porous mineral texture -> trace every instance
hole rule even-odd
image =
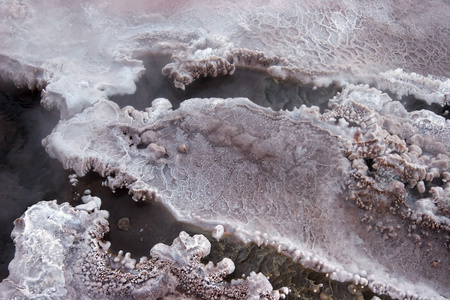
[[[114,255],[107,251],[111,243],[101,240],[108,231],[108,212],[96,208],[89,212],[83,209],[73,208],[68,204],[57,205],[55,201],[43,201],[32,206],[16,221],[12,236],[16,245],[16,255],[9,267],[10,275],[0,285],[0,299],[182,299],[279,299],[276,292],[272,297],[272,287],[264,275],[253,273],[245,279],[234,280],[230,283],[223,281],[224,277],[234,271],[234,263],[226,258],[215,265],[211,262],[206,265],[200,262],[201,258],[209,254],[211,243],[202,235],[190,236],[182,231],[171,246],[157,244],[151,249],[149,257],[142,257],[139,262],[131,258],[130,253]]]

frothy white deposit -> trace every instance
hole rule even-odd
[[[428,103],[440,106],[450,105],[450,73],[450,7],[446,1],[423,1],[412,4],[401,1],[251,1],[135,1],[131,4],[119,1],[66,2],[2,1],[0,7],[2,42],[0,46],[0,75],[20,85],[42,89],[42,106],[60,110],[62,121],[43,142],[48,153],[81,176],[92,169],[106,177],[110,188],[127,187],[136,200],[157,200],[167,206],[177,218],[212,230],[217,224],[244,240],[273,245],[307,267],[329,273],[332,279],[366,285],[376,292],[398,298],[446,298],[450,296],[448,254],[450,218],[450,127],[447,119],[425,110],[410,112],[382,91],[388,90],[395,97],[411,95]],[[260,107],[246,99],[189,99],[174,111],[167,99],[158,99],[144,112],[127,106],[123,109],[108,99],[111,95],[133,93],[144,68],[141,56],[172,53],[172,62],[161,71],[173,79],[176,87],[184,89],[195,80],[204,77],[231,76],[238,66],[263,70],[273,77],[324,86],[333,82],[343,86],[342,92],[329,101],[329,109],[322,113],[315,107],[276,112]],[[11,274],[0,286],[14,294],[20,280]],[[80,211],[69,214],[96,215],[98,206],[87,202]],[[21,265],[20,246],[10,270],[13,275]],[[48,205],[56,214],[70,211],[67,206]],[[67,281],[57,283],[69,294],[73,286]],[[68,244],[63,242],[54,251],[64,252]],[[260,288],[256,282],[252,292]]]
[[[102,241],[103,235],[108,232],[108,212],[95,208],[89,213],[78,206],[74,209],[67,204],[57,205],[55,200],[35,204],[15,221],[15,227],[11,235],[18,248],[14,259],[10,265],[10,276],[0,284],[0,299],[161,299],[202,299],[218,297],[234,297],[234,299],[278,299],[277,294],[272,295],[272,287],[263,274],[253,272],[248,278],[224,282],[223,278],[234,271],[234,263],[226,257],[215,265],[211,262],[207,264],[200,263],[200,259],[209,254],[211,246],[208,240],[202,235],[189,236],[186,232],[181,232],[171,246],[157,244],[150,251],[150,257],[141,257],[138,263],[130,254],[119,251],[117,256],[107,253],[111,243]],[[88,202],[98,204],[99,198],[91,196]]]

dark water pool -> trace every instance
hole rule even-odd
[[[328,100],[342,90],[338,85],[332,85],[328,87],[316,88],[312,85],[302,85],[295,82],[278,80],[261,71],[257,71],[246,68],[237,68],[232,76],[221,76],[214,78],[201,78],[195,81],[184,90],[175,88],[172,79],[162,75],[161,70],[166,64],[170,63],[170,57],[163,55],[153,55],[142,58],[146,71],[137,84],[136,94],[116,96],[110,98],[121,106],[131,105],[137,109],[142,110],[151,105],[151,101],[160,97],[170,100],[174,108],[178,108],[181,102],[190,98],[204,98],[217,97],[221,98],[244,97],[263,107],[270,107],[275,110],[285,109],[290,110],[303,104],[307,106],[315,105],[320,107],[322,111],[328,107]]]

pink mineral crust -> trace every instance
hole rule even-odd
[[[57,205],[55,200],[36,204],[29,208],[24,215],[16,220],[12,236],[16,245],[16,256],[9,266],[10,276],[0,283],[0,299],[182,299],[212,299],[216,297],[227,297],[235,299],[278,299],[275,293],[272,297],[272,287],[264,275],[253,273],[245,280],[233,280],[230,284],[222,279],[234,270],[234,263],[226,258],[215,265],[211,262],[205,265],[199,260],[210,253],[210,243],[203,235],[191,236],[182,231],[171,246],[157,244],[151,249],[149,257],[142,257],[139,262],[131,258],[130,253],[115,255],[108,253],[110,243],[102,241],[103,235],[109,231],[106,211],[94,209],[90,212],[74,209],[67,204]]]
[[[80,177],[92,168],[106,178],[110,188],[127,187],[135,200],[154,200],[163,202],[178,219],[199,225],[211,230],[219,223],[243,240],[273,245],[307,267],[329,273],[332,279],[370,286],[376,292],[389,294],[394,297],[437,297],[445,294],[449,269],[446,263],[449,223],[447,192],[449,188],[446,177],[449,170],[449,128],[446,120],[433,114],[416,119],[417,113],[410,113],[387,95],[363,85],[357,86],[350,85],[339,95],[330,101],[332,109],[321,115],[317,109],[303,107],[290,112],[262,108],[245,99],[187,99],[178,110],[171,110],[168,100],[158,99],[144,112],[128,107],[121,109],[113,102],[103,100],[67,121],[62,121],[43,143],[51,157],[58,158],[65,167],[74,169]],[[417,182],[435,177],[442,178],[445,184],[440,188]],[[155,157],[154,151],[159,147],[165,149],[165,154]],[[423,189],[434,195],[429,199]],[[179,151],[181,145],[185,151]]]
[[[332,82],[347,83],[365,82],[402,92],[404,81],[391,71],[399,68],[411,75],[446,77],[450,75],[449,37],[450,31],[450,10],[446,1],[429,0],[411,5],[402,1],[321,1],[257,0],[241,2],[225,1],[134,1],[132,5],[125,1],[73,1],[63,4],[58,1],[48,1],[44,4],[28,1],[2,1],[0,8],[2,42],[0,46],[0,77],[13,80],[17,85],[44,88],[42,103],[47,108],[57,107],[63,118],[68,118],[101,99],[116,94],[134,93],[136,80],[142,75],[144,68],[138,57],[150,53],[173,54],[173,62],[164,67],[163,72],[173,78],[176,86],[182,88],[197,78],[232,74],[236,66],[241,66],[261,69],[278,78],[292,78],[324,86]]]
[[[450,132],[448,119],[425,110],[409,112],[390,97],[413,96],[430,104],[445,107],[450,102],[450,21],[450,9],[446,0],[428,0],[411,4],[404,1],[303,1],[283,0],[217,1],[136,1],[131,6],[121,1],[72,1],[63,5],[57,1],[26,1],[0,1],[2,43],[0,47],[0,76],[21,85],[42,89],[42,106],[59,109],[62,121],[42,143],[50,155],[82,176],[92,169],[105,177],[111,189],[127,187],[135,200],[160,200],[177,218],[212,230],[217,225],[245,240],[272,245],[307,267],[328,273],[332,279],[366,285],[376,292],[399,298],[450,298],[448,251],[449,246]],[[342,92],[329,101],[329,109],[320,114],[318,107],[301,107],[291,112],[264,109],[245,99],[193,99],[185,101],[178,110],[172,110],[168,100],[157,98],[145,112],[130,107],[120,108],[107,97],[135,92],[137,79],[145,72],[141,57],[154,53],[172,55],[172,61],[161,70],[181,89],[199,78],[232,75],[237,67],[260,69],[278,80],[289,79],[318,86],[341,85]]]

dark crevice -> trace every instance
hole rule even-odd
[[[424,100],[416,97],[413,95],[402,96],[400,99],[393,93],[387,90],[382,91],[389,95],[392,99],[397,101],[401,103],[408,112],[411,112],[423,110],[427,110],[432,112],[447,119],[450,119],[450,106],[448,105],[441,106],[441,105],[435,103],[429,104]]]
[[[370,172],[373,172],[374,170],[373,166],[374,162],[374,160],[370,158],[365,158],[364,160],[368,168],[369,173]]]
[[[339,124],[340,119],[344,119],[348,124],[347,126],[350,128],[360,128],[360,125],[358,123],[351,121],[349,121],[343,117],[338,116],[334,118],[336,119],[335,120],[334,124],[336,125],[340,125]]]
[[[411,95],[407,95],[409,96],[403,96],[399,101],[405,108],[408,112],[410,112],[422,110],[428,110],[447,119],[449,119],[450,117],[449,110],[450,112],[450,106],[446,105],[445,106],[441,106],[435,103],[433,103],[430,105],[426,102]]]
[[[357,123],[352,121],[346,121],[349,123],[348,126],[348,127],[353,128],[351,127],[355,128],[359,128],[362,127]]]
[[[280,80],[269,76],[266,72],[245,68],[237,67],[233,75],[203,78],[198,79],[183,90],[175,88],[173,80],[165,76],[161,72],[162,68],[170,62],[170,56],[158,55],[151,55],[143,58],[146,71],[137,83],[136,93],[132,95],[112,96],[111,100],[117,103],[122,107],[130,105],[137,109],[142,110],[151,106],[151,101],[157,98],[168,98],[176,110],[184,100],[192,98],[209,98],[213,97],[224,98],[244,97],[263,107],[270,107],[274,110],[292,110],[304,104],[309,107],[313,105],[318,106],[322,114],[328,107],[328,101],[343,89],[335,84],[325,87],[315,87],[311,85],[303,85],[297,82]]]
[[[425,181],[425,185],[427,190],[428,190],[432,187],[444,187],[444,184],[446,184],[446,182],[444,182],[442,177],[438,177],[436,178],[432,178],[434,179],[430,182]]]

